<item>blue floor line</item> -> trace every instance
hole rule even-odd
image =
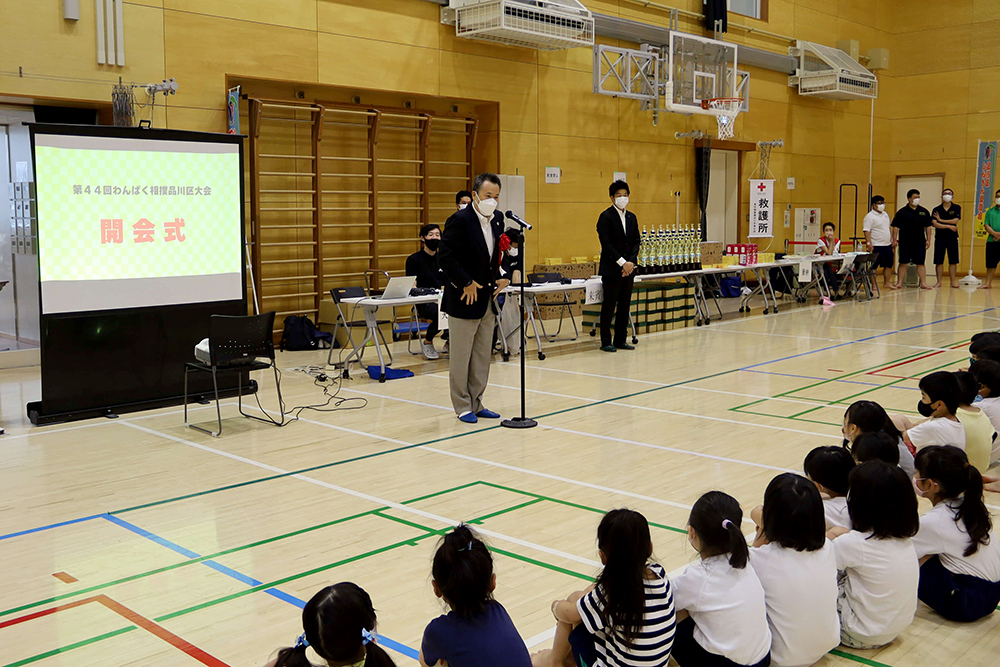
[[[34,528],[11,533],[0,536],[0,541],[47,530],[64,526],[70,525],[87,521],[106,516],[103,514],[99,514],[65,521]]]
[[[188,558],[200,558],[201,556],[194,552],[138,526],[112,515],[105,514],[96,516],[102,518]],[[260,586],[264,583],[212,560],[205,560],[203,564],[223,574],[252,587]],[[418,652],[407,646],[382,635],[378,635],[380,645],[413,659],[418,659]],[[300,609],[305,608],[306,602],[290,594],[276,588],[264,589],[264,592],[278,599],[293,605]]]
[[[897,330],[887,332],[852,341],[848,341],[839,344],[801,353],[778,359],[751,365],[744,367],[738,370],[749,370],[760,366],[767,365],[830,350],[849,345],[866,342],[883,337],[917,329],[928,326],[966,317],[996,310],[996,306],[979,311],[958,315]]]
[[[768,371],[740,369],[745,372],[797,378],[802,379],[806,379],[820,381],[826,381],[831,380],[834,382],[877,387],[882,387],[887,386],[884,384],[874,383],[827,378],[808,376]],[[897,388],[912,389],[916,390],[916,388],[908,387],[903,387],[893,386]]]

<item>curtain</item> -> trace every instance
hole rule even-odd
[[[700,228],[702,241],[707,240],[707,225],[706,212],[709,195],[711,150],[711,137],[705,137],[701,146],[695,146],[696,156],[696,188],[700,211]]]

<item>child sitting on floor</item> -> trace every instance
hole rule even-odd
[[[393,660],[377,645],[375,636],[376,616],[370,596],[356,584],[345,582],[324,588],[313,596],[303,608],[302,616],[303,632],[292,647],[281,649],[277,657],[268,667],[310,667],[314,665],[308,654],[310,649],[328,666],[359,667],[395,667]]]
[[[834,542],[838,570],[842,572],[839,584],[838,609],[841,625],[841,643],[849,647],[863,649],[876,648],[892,642],[913,620],[917,605],[918,566],[912,538],[918,531],[917,499],[910,481],[900,468],[881,461],[871,461],[858,466],[850,473],[850,492],[848,506],[853,529],[833,528],[827,534]]]
[[[927,419],[916,424],[907,417],[897,414],[892,417],[892,421],[903,434],[904,442],[915,450],[932,445],[951,445],[963,450],[966,446],[965,430],[955,413],[959,406],[960,387],[954,373],[938,371],[921,378],[918,385],[922,395],[917,405],[918,413]]]
[[[688,527],[688,539],[701,558],[672,581],[679,620],[674,638],[673,655],[680,667],[737,667],[742,666],[767,667],[770,663],[771,632],[768,625],[764,591],[754,569],[748,566],[749,551],[741,529],[743,514],[738,501],[726,494],[716,490],[702,495],[691,510]]]
[[[487,546],[469,526],[461,524],[443,537],[433,559],[432,572],[434,593],[451,607],[450,612],[431,621],[424,630],[419,657],[420,667],[434,667],[443,663],[451,667],[530,667],[531,661],[526,647],[504,607],[493,598],[496,582],[492,556]]]
[[[672,589],[664,569],[652,560],[652,545],[647,521],[640,513],[626,509],[617,509],[606,513],[598,528],[598,547],[603,569],[593,584],[584,591],[575,593],[566,599],[553,602],[552,611],[558,623],[552,651],[537,653],[533,658],[533,665],[559,667],[572,664],[581,667],[614,667],[639,663],[649,667],[666,667],[671,653],[675,629],[675,615]],[[572,652],[572,662],[567,659]]]
[[[958,371],[953,374],[958,381],[960,391],[959,400],[959,407],[956,414],[965,431],[966,441],[965,450],[972,465],[981,473],[985,473],[990,465],[992,447],[997,434],[988,416],[975,403],[979,388],[971,372],[965,371]]]
[[[836,603],[838,594],[836,558],[833,545],[826,537],[823,503],[817,487],[803,476],[784,472],[773,479],[765,491],[763,505],[753,510],[752,517],[757,526],[757,535],[750,553],[750,562],[764,589],[768,623],[772,634],[772,664],[782,667],[804,667],[815,663],[839,644],[840,634]]]
[[[827,529],[837,526],[850,529],[851,525],[847,505],[848,482],[850,473],[855,466],[855,461],[851,454],[843,447],[826,446],[815,448],[807,454],[804,463],[804,471],[806,475],[826,497],[823,502]]]
[[[920,560],[919,599],[950,621],[971,622],[990,615],[1000,602],[1000,543],[992,529],[992,519],[983,499],[982,479],[963,452],[952,447],[932,446],[917,452],[917,471],[914,484],[918,494],[932,501],[933,508],[920,518],[920,529],[913,541],[917,556]]]
[[[844,437],[844,446],[849,449],[853,449],[853,444],[861,434],[870,433],[885,432],[896,442],[899,453],[898,465],[911,477],[914,471],[913,462],[913,455],[903,440],[901,433],[881,405],[873,401],[867,400],[860,400],[851,404],[845,412],[842,429],[842,433]]]

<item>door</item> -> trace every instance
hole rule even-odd
[[[713,150],[711,154],[709,195],[706,211],[706,229],[708,241],[729,244],[737,243],[739,188],[738,170],[739,152],[726,150]]]
[[[8,131],[7,125],[0,125],[0,281],[8,282],[0,291],[0,338],[16,339],[17,335],[13,277],[13,258],[11,245],[13,213],[13,200],[11,194],[11,186]],[[6,344],[1,344],[0,349],[10,347]]]
[[[891,216],[894,211],[907,205],[906,193],[911,189],[918,189],[922,195],[920,205],[930,211],[941,203],[940,194],[943,188],[944,174],[931,175],[897,176],[896,201],[896,207],[891,211],[887,210]],[[932,243],[927,253],[925,263],[928,276],[933,276],[935,271],[933,260],[933,233],[932,236]]]

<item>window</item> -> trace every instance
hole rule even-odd
[[[767,20],[767,0],[727,0],[728,10],[733,13],[756,19]]]

